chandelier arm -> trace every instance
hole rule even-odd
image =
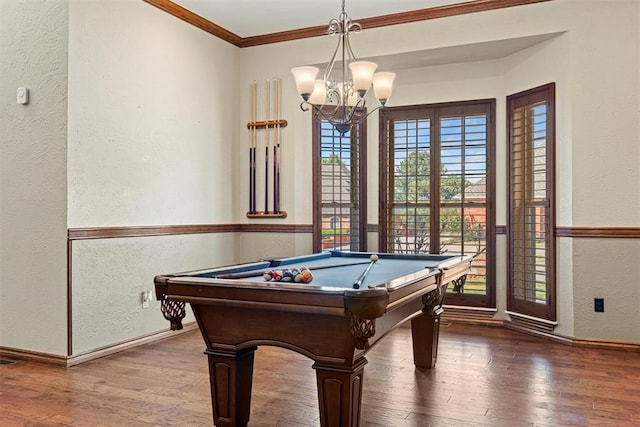
[[[328,90],[334,86],[331,81],[331,74],[335,65],[336,59],[341,45],[341,41],[340,36],[337,43],[334,51],[330,61],[324,73],[324,78],[325,84]]]
[[[326,105],[322,108],[310,103],[303,101],[300,105],[301,110],[306,112],[313,108],[314,113],[315,113],[331,123],[338,122],[335,118],[336,113],[341,107],[341,105],[336,105],[330,113],[325,113]],[[359,106],[360,102],[355,106],[352,109],[344,119],[340,120],[340,122],[344,122],[351,121],[356,112],[359,110],[366,108],[366,101],[363,99],[362,105]],[[385,107],[381,105],[369,111],[363,116],[358,120],[364,120],[368,118],[371,114]]]
[[[334,108],[328,113],[324,112],[329,105],[326,105],[319,107],[304,100],[300,105],[301,110],[307,112],[305,111],[313,110],[313,113],[322,117],[322,119],[326,120],[332,124],[339,122],[335,117],[337,113],[341,106],[342,105],[337,105],[332,107]]]
[[[366,112],[368,113],[364,116],[359,120],[365,120],[373,113],[383,108],[385,108],[381,105],[377,107],[368,112]]]
[[[335,106],[329,113],[325,112],[327,105],[320,107],[316,105],[303,102],[300,107],[305,111],[309,111],[310,108],[313,109],[314,114],[320,117],[328,122],[334,126],[337,124],[341,124],[350,123],[353,117],[355,109],[348,114],[348,119],[346,115],[341,119],[336,119],[336,115],[342,106],[340,105]],[[305,109],[304,106],[308,106]]]
[[[350,43],[349,38],[346,38],[346,48],[348,56],[351,62],[357,60],[357,58],[352,49]]]
[[[352,122],[354,117],[359,110],[367,108],[366,107],[366,100],[363,98],[358,98],[356,104],[352,106],[350,111],[347,110],[343,111],[343,117],[344,117],[343,121],[350,122]],[[369,115],[367,113],[367,115],[360,119],[360,120],[365,118]]]
[[[336,121],[335,119],[335,115],[339,106],[337,106],[328,114],[325,113],[324,108],[320,107],[317,106],[312,104],[311,106],[313,109],[315,114],[322,117],[322,119],[326,120],[327,121],[333,125]]]
[[[342,78],[341,80],[343,84],[341,94],[341,103],[343,107],[343,114],[346,110],[350,93],[351,87],[348,70],[348,59],[346,56],[346,50],[348,42],[348,38],[346,36],[344,32],[341,36],[342,42]]]
[[[339,129],[347,124],[358,123],[366,119],[375,112],[383,108],[383,106],[381,105],[366,113],[366,115],[359,117],[357,121],[353,122],[354,115],[366,107],[366,101],[363,101],[361,106],[360,102],[354,106],[348,114],[341,119],[336,119],[336,115],[338,111],[342,106],[338,105],[329,113],[325,113],[325,108],[306,102],[301,102],[300,108],[304,111],[308,111],[312,109],[314,114],[320,117],[328,122],[337,129]]]
[[[345,88],[344,93],[344,105],[346,106],[350,97],[354,94],[353,83],[352,75],[347,71],[351,63],[357,60],[351,48],[349,38],[345,36],[343,43],[343,80]],[[358,101],[356,104],[359,102],[360,98],[359,93],[357,96]]]

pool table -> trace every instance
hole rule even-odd
[[[209,367],[214,422],[215,426],[244,426],[249,422],[254,353],[259,345],[272,345],[295,351],[311,359],[316,373],[321,426],[359,426],[365,357],[366,352],[389,331],[406,321],[411,321],[414,363],[418,368],[432,368],[436,362],[441,306],[448,283],[464,281],[471,265],[472,257],[455,255],[429,255],[377,254],[378,260],[372,264],[371,253],[330,251],[316,254],[180,273],[155,276],[156,298],[162,302],[162,312],[171,323],[171,329],[179,329],[185,313],[185,302],[190,304],[206,345]],[[266,281],[263,277],[264,270],[304,267],[312,271],[313,279],[308,283]],[[353,284],[370,264],[370,268],[359,289],[354,289]],[[284,376],[287,368],[282,366]]]

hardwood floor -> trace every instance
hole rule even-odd
[[[640,353],[572,347],[503,329],[459,324],[445,325],[442,329],[437,367],[432,370],[418,370],[413,367],[410,330],[406,327],[398,328],[370,351],[365,372],[362,411],[362,426],[399,427],[535,426],[544,427],[569,426],[640,426]],[[212,420],[207,362],[200,332],[192,331],[167,340],[123,352],[66,369],[27,361],[0,366],[0,426],[212,426]],[[310,360],[293,352],[277,348],[263,347],[256,352],[250,426],[319,426],[315,376]]]

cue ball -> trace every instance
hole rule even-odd
[[[370,260],[375,263],[376,262],[377,262],[379,258],[378,255],[374,254],[373,253],[370,257]]]

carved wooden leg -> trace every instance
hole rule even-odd
[[[209,364],[211,392],[213,411],[214,425],[218,427],[239,427],[246,426],[249,420],[251,396],[254,353],[257,347],[253,347],[238,352],[211,350],[204,351],[208,356]]]
[[[422,301],[424,305],[423,314],[412,319],[411,323],[413,344],[414,361],[415,367],[426,368],[432,368],[436,364],[439,335],[440,315],[443,311],[440,305],[442,298],[439,289],[424,296]]]
[[[414,366],[422,368],[431,368],[435,366],[437,357],[437,352],[439,329],[439,315],[427,314],[423,314],[411,320],[413,344]]]
[[[362,357],[351,367],[341,367],[322,365],[316,363],[312,366],[316,371],[321,427],[359,427],[360,419],[364,366],[368,362]]]

